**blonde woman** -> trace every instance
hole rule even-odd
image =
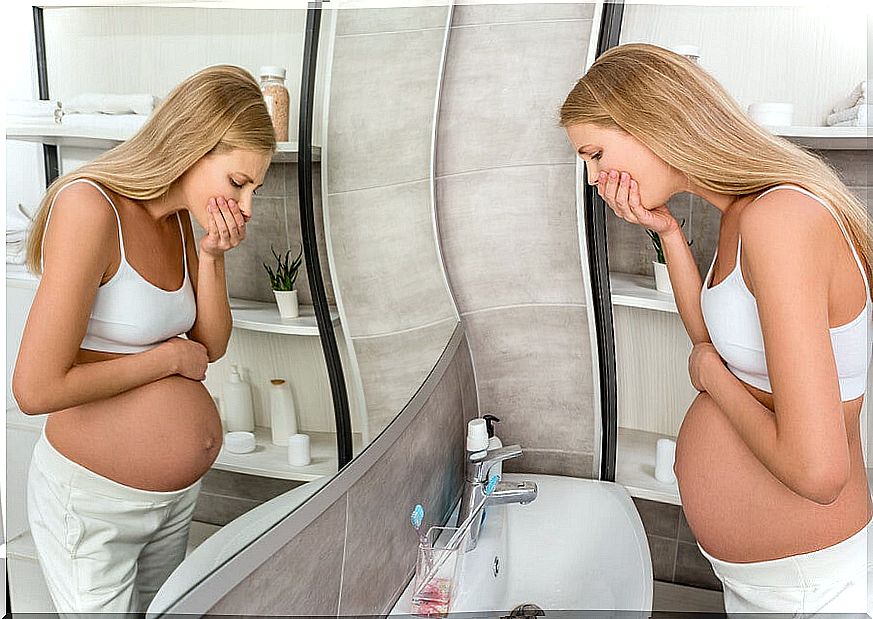
[[[725,609],[729,612],[869,612],[873,590],[866,538],[873,511],[864,467],[859,422],[871,352],[871,260],[873,248],[867,212],[824,161],[755,125],[715,79],[686,58],[651,44],[627,44],[605,51],[575,85],[560,110],[560,122],[587,167],[587,179],[619,217],[660,234],[680,316],[693,343],[688,374],[699,393],[685,415],[678,435],[675,468],[683,509],[700,548],[723,584]],[[721,211],[720,238],[707,277],[703,282],[683,233],[665,203],[679,192],[693,192]]]
[[[202,383],[208,363],[224,355],[231,330],[223,254],[246,238],[246,223],[252,216],[252,195],[263,180],[276,144],[271,122],[257,82],[243,69],[222,65],[201,70],[175,87],[139,132],[126,142],[53,182],[44,196],[28,240],[27,268],[42,275],[25,327],[13,377],[12,391],[21,409],[29,415],[48,415],[28,472],[28,515],[33,539],[52,599],[59,612],[143,612],[164,580],[184,558],[189,527],[202,476],[215,460],[222,442],[220,421],[213,400]],[[207,231],[196,250],[191,218]]]

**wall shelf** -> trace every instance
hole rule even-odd
[[[765,127],[774,134],[788,139],[802,146],[813,149],[854,150],[865,150],[872,146],[870,128],[865,126],[853,127],[846,127],[816,126],[811,127],[791,126]]]
[[[673,436],[618,426],[616,482],[626,488],[629,494],[634,497],[665,503],[681,505],[677,482],[666,484],[655,478],[655,463],[658,438],[677,439]]]
[[[10,124],[7,118],[6,139],[39,143],[60,146],[78,147],[108,150],[124,141],[136,132],[128,128],[87,128],[66,126],[61,123],[47,122],[43,124],[30,123],[26,124]],[[299,148],[297,140],[292,142],[279,142],[272,159],[274,163],[297,162]],[[313,161],[320,161],[321,149],[317,145],[313,149]]]
[[[288,464],[287,447],[272,444],[271,428],[255,426],[256,450],[245,454],[230,453],[223,446],[212,468],[216,469],[259,476],[301,481],[312,481],[327,475],[336,475],[338,465],[336,439],[336,434],[332,432],[316,432],[302,431],[310,436],[311,465],[303,467],[293,467]],[[353,443],[358,450],[361,445],[361,433],[353,433]]]
[[[656,290],[654,277],[628,273],[610,272],[609,276],[610,282],[610,292],[613,305],[650,309],[667,312],[678,313],[678,309],[673,295]]]

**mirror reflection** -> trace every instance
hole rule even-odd
[[[34,561],[48,562],[54,520],[75,522],[67,540],[83,552],[94,546],[95,566],[136,566],[142,577],[122,587],[115,572],[94,568],[92,588],[104,593],[86,601],[71,590],[65,564],[43,567],[45,588],[32,600],[32,610],[162,610],[314,494],[337,472],[334,414],[301,246],[296,135],[305,12],[143,7],[70,7],[44,9],[49,102],[21,100],[9,122],[22,156],[38,163],[44,142],[58,146],[60,180],[47,190],[35,165],[20,191],[24,203],[7,229],[27,229],[30,245],[8,261],[10,343],[6,351],[12,433],[23,441],[9,463],[25,475],[9,536],[27,535]],[[315,224],[322,273],[348,389],[354,454],[358,454],[386,428],[423,383],[459,323],[436,243],[432,174],[436,103],[448,8],[323,11],[314,110]],[[411,76],[401,62],[366,68],[388,37],[371,37],[381,26],[429,32],[417,49],[429,72]],[[105,535],[121,535],[130,522],[150,521],[125,557],[113,555],[94,536],[96,518],[106,523]],[[376,102],[380,81],[416,93],[393,107],[354,108],[352,94],[363,89]],[[163,60],[145,68],[135,60],[155,48]],[[69,270],[86,255],[96,256],[75,280]],[[42,273],[35,251],[44,229],[46,265]],[[66,489],[78,499],[65,506],[49,500]],[[80,229],[91,223],[93,252]],[[235,32],[216,50],[217,32]],[[100,211],[105,221],[95,227],[90,209]],[[116,499],[97,505],[91,493]],[[223,124],[217,118],[251,110]]]

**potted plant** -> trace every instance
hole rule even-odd
[[[673,294],[665,257],[662,249],[660,237],[656,232],[646,229],[647,234],[651,237],[656,252],[657,260],[652,262],[654,270],[656,287],[657,290],[668,294]],[[685,221],[683,217],[679,228],[684,228]],[[693,240],[688,242],[689,247],[693,244]]]
[[[290,249],[284,254],[284,258],[276,254],[271,243],[271,251],[277,262],[276,273],[265,263],[262,264],[269,274],[272,289],[276,298],[280,316],[284,318],[295,318],[299,316],[299,311],[297,291],[294,287],[298,272],[302,262],[302,245],[296,258],[289,264]]]

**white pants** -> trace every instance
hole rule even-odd
[[[730,613],[768,612],[793,613],[791,617],[812,616],[816,613],[857,613],[860,618],[873,611],[873,562],[868,552],[868,534],[873,522],[872,518],[865,527],[849,538],[834,545],[815,551],[762,562],[741,563],[727,562],[711,556],[697,543],[702,553],[710,562],[716,575],[723,583],[725,612]]]
[[[39,562],[57,612],[66,614],[102,612],[115,613],[144,612],[159,588],[185,556],[191,519],[201,484],[199,480],[187,488],[166,492],[144,490],[127,486],[102,476],[68,459],[50,444],[44,430],[34,449],[28,474],[27,491],[28,519]]]

